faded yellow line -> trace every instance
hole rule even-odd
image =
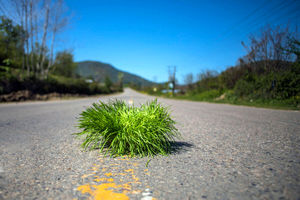
[[[143,191],[133,189],[133,186],[140,184],[139,179],[135,174],[135,170],[132,168],[124,168],[124,166],[128,166],[138,167],[138,163],[131,163],[128,157],[124,156],[116,160],[118,160],[126,163],[126,165],[115,164],[117,163],[110,164],[110,166],[115,166],[108,169],[110,169],[124,172],[120,173],[113,173],[108,171],[105,167],[101,168],[101,166],[96,164],[89,170],[94,172],[84,175],[80,176],[83,178],[93,176],[93,181],[99,183],[99,185],[91,184],[80,185],[77,189],[79,191],[83,194],[89,194],[93,200],[99,200],[126,200],[130,198],[125,194],[138,194]],[[103,158],[99,159],[102,165],[104,162]],[[144,173],[149,175],[148,168],[143,171],[148,173]],[[124,177],[128,181],[124,182]]]

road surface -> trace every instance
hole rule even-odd
[[[170,107],[173,118],[178,122],[177,126],[183,137],[175,143],[176,150],[168,157],[158,156],[151,159],[119,157],[115,158],[105,157],[96,151],[83,151],[79,146],[81,141],[75,138],[72,134],[79,131],[76,127],[77,119],[80,112],[98,100],[106,101],[116,98],[138,105],[155,98],[141,94],[127,88],[122,94],[93,98],[59,101],[0,104],[0,199],[97,199],[101,196],[107,199],[118,196],[122,199],[151,199],[151,197],[158,199],[285,199],[300,199],[300,112],[276,110],[217,104],[173,100],[158,98],[159,102]]]

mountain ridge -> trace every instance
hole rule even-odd
[[[123,79],[123,83],[125,84],[129,84],[131,83],[142,86],[147,86],[151,85],[155,83],[135,74],[121,70],[115,67],[111,64],[105,63],[100,61],[86,60],[84,61],[77,62],[76,61],[77,65],[76,73],[81,76],[87,78],[91,78],[96,81],[100,82],[104,82],[106,75],[110,78],[112,82],[117,82],[118,80],[118,76],[119,72],[124,74]]]

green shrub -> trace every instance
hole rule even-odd
[[[273,72],[266,74],[259,75],[259,76],[252,73],[247,74],[239,80],[237,82],[234,88],[235,95],[238,97],[256,99],[273,100],[271,99],[283,100],[292,98],[300,94],[300,75],[298,71],[297,64],[293,68],[278,72]]]
[[[152,156],[158,154],[165,155],[171,152],[171,143],[175,138],[180,136],[179,133],[175,127],[175,122],[171,119],[167,109],[158,103],[157,100],[150,102],[139,107],[129,106],[122,101],[115,100],[106,104],[100,101],[99,103],[94,103],[92,107],[88,108],[84,111],[81,114],[78,127],[82,129],[81,133],[76,133],[76,135],[86,137],[82,145],[85,149],[94,149],[99,148],[102,153],[105,150],[113,156],[127,155],[134,156]]]
[[[220,96],[221,94],[222,93],[218,90],[212,89],[211,90],[205,91],[201,93],[197,94],[194,96],[195,100],[203,101],[212,100]]]
[[[96,82],[92,83],[87,83],[84,79],[76,78],[72,78],[54,75],[49,75],[47,79],[40,79],[33,76],[27,77],[21,80],[14,76],[0,76],[0,87],[3,88],[0,92],[0,94],[5,94],[16,91],[21,90],[28,90],[36,94],[43,94],[56,92],[58,93],[81,94],[89,95],[96,94],[110,93],[113,91],[108,91],[105,87]]]
[[[234,90],[236,95],[239,97],[243,97],[253,94],[255,89],[255,84],[252,82],[247,81],[243,79],[240,79],[235,86]]]

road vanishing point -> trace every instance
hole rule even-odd
[[[157,156],[150,158],[107,157],[95,150],[91,151],[84,151],[80,146],[82,140],[76,139],[73,133],[79,132],[77,125],[79,114],[94,102],[101,101],[107,102],[111,99],[118,99],[138,105],[154,99],[155,97],[145,95],[126,88],[121,94],[79,99],[42,102],[32,102],[0,104],[0,199],[62,199],[66,200],[85,199],[159,199],[181,200],[190,199],[292,199],[296,200],[300,199],[300,112],[247,107],[199,102],[184,101],[158,98],[159,102],[169,107],[172,117],[177,122],[176,126],[183,136],[174,143],[174,151],[168,156]]]

